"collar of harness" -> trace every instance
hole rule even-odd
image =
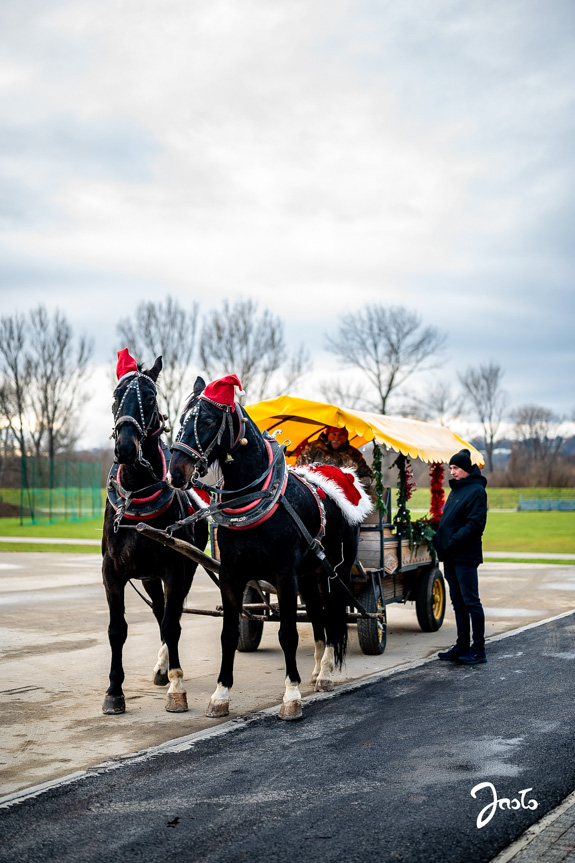
[[[274,513],[279,505],[279,501],[287,486],[288,476],[283,448],[273,439],[264,438],[268,456],[268,467],[261,490],[245,495],[247,488],[238,490],[236,500],[232,499],[224,507],[221,493],[217,505],[213,507],[212,516],[213,520],[220,526],[235,530],[244,530],[258,526],[268,520]],[[230,494],[222,487],[223,494]],[[281,454],[278,449],[282,450]]]

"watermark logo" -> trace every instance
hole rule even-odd
[[[518,792],[518,796],[511,799],[506,797],[499,798],[495,786],[490,782],[483,782],[476,785],[470,792],[472,797],[476,800],[478,792],[485,790],[490,793],[491,799],[478,815],[476,823],[477,828],[480,829],[490,822],[498,808],[501,810],[512,810],[527,809],[534,810],[538,808],[539,804],[536,799],[532,798],[526,801],[526,795],[534,789],[530,788],[524,789]]]

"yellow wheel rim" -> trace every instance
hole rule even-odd
[[[443,585],[440,579],[436,578],[434,581],[432,594],[433,602],[433,615],[436,620],[440,618],[443,612],[445,597]]]

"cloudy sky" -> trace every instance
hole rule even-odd
[[[448,333],[446,358],[440,374],[448,382],[469,365],[499,361],[512,404],[537,403],[566,415],[574,409],[575,7],[571,0],[400,0],[4,0],[0,9],[0,293],[2,314],[28,310],[41,302],[64,311],[77,330],[93,336],[101,377],[112,365],[116,323],[142,301],[170,295],[211,309],[225,298],[253,297],[283,318],[291,345],[307,341],[319,376],[334,362],[322,348],[338,317],[371,301],[408,306]],[[92,417],[110,409],[108,394],[92,404]]]

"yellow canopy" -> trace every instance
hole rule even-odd
[[[289,462],[295,461],[295,451],[298,446],[316,438],[329,426],[344,427],[348,430],[350,444],[358,448],[373,440],[384,447],[413,458],[417,458],[429,463],[440,462],[447,463],[453,454],[464,447],[470,450],[472,463],[482,467],[485,463],[481,453],[462,438],[445,427],[421,421],[341,408],[336,406],[285,395],[246,406],[246,410],[261,431],[278,432],[278,441],[290,442],[286,455]]]

